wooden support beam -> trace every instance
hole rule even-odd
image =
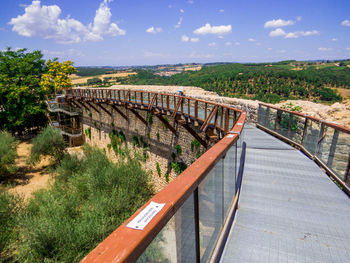
[[[177,136],[177,134],[176,130],[173,126],[169,125],[171,124],[160,115],[156,115],[163,124],[176,136]]]
[[[218,107],[217,105],[214,107],[213,108],[208,116],[202,125],[200,129],[205,132],[208,127],[209,124],[211,120],[217,112]]]
[[[134,109],[130,108],[129,110],[140,120],[147,126],[148,124],[148,122]]]
[[[206,142],[187,124],[183,124],[182,126],[198,141],[203,147],[207,148],[208,146]]]
[[[126,120],[128,121],[128,117],[120,110],[114,105],[112,103],[111,107],[117,112]]]
[[[100,104],[95,104],[97,105],[105,112],[110,116],[112,117],[112,114],[104,107]]]
[[[97,112],[100,113],[100,111],[90,103],[86,101],[84,102],[87,104]]]
[[[92,111],[81,101],[75,101],[75,102],[80,108],[84,107],[87,111]]]
[[[176,114],[177,114],[178,110],[182,103],[182,97],[180,97],[179,100],[176,105],[172,116],[173,117],[175,118]]]
[[[124,104],[128,103],[126,102],[129,101],[130,91],[127,91],[127,92],[124,98]],[[124,94],[125,94],[125,93],[124,92]]]
[[[148,107],[148,110],[151,111],[156,100],[157,96],[157,94],[154,94],[154,95]]]

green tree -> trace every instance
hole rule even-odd
[[[42,126],[46,124],[47,120],[45,113],[46,111],[46,105],[44,101],[45,97],[45,92],[40,83],[41,76],[45,71],[45,60],[42,59],[43,55],[40,51],[27,52],[27,49],[20,49],[15,51],[8,47],[7,50],[0,52],[0,130],[6,130],[11,132],[20,134],[33,128]]]

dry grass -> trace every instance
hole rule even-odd
[[[350,97],[350,89],[347,89],[337,88],[338,91],[341,96],[345,99],[349,99]]]
[[[85,77],[81,77],[75,74],[72,74],[70,77],[71,81],[72,79],[72,84],[84,84],[86,83],[88,79],[95,78],[99,78],[102,80],[106,77],[126,77],[130,75],[135,75],[138,73],[134,72],[120,72],[122,73],[105,74],[94,76]]]

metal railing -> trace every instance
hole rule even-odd
[[[210,127],[220,132],[222,139],[208,150],[174,180],[153,197],[112,233],[84,258],[81,262],[210,262],[218,260],[222,251],[225,238],[229,230],[237,206],[242,178],[245,153],[245,143],[242,143],[242,132],[247,114],[228,106],[176,95],[139,91],[104,89],[72,89],[67,95],[68,101],[103,103],[122,105],[128,108],[142,109],[155,113],[163,114],[167,112],[189,121],[201,123],[203,129]],[[127,225],[148,208],[152,201],[165,206],[154,216],[142,230],[130,228]]]
[[[262,103],[260,103],[258,113],[258,127],[298,147],[306,154],[313,159],[331,175],[337,182],[340,187],[350,195],[350,129],[342,126],[303,114],[276,107]]]
[[[172,94],[142,91],[132,91],[124,89],[96,88],[73,88],[67,92],[66,98],[69,100],[77,100],[102,104],[123,105],[132,108],[144,109],[150,111],[155,111],[162,114],[169,112],[177,116],[181,116],[190,121],[199,121],[202,125],[202,129],[205,130],[210,127],[216,130],[218,129],[222,131],[221,137],[228,132],[238,119],[242,111],[229,106],[188,97]]]
[[[50,100],[52,101],[47,101],[48,109],[51,112],[63,112],[69,115],[77,115],[81,113],[81,109],[79,107],[75,107],[64,102],[60,103],[56,101],[54,101]]]

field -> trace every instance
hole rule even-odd
[[[137,74],[136,72],[120,72],[119,73],[105,74],[98,75],[96,76],[92,76],[95,78],[99,78],[102,82],[104,79],[105,78],[122,78]],[[92,78],[91,76],[89,77],[83,76],[79,76],[76,74],[72,74],[70,77],[71,80],[73,85],[81,84],[82,85],[87,83],[87,80]]]

